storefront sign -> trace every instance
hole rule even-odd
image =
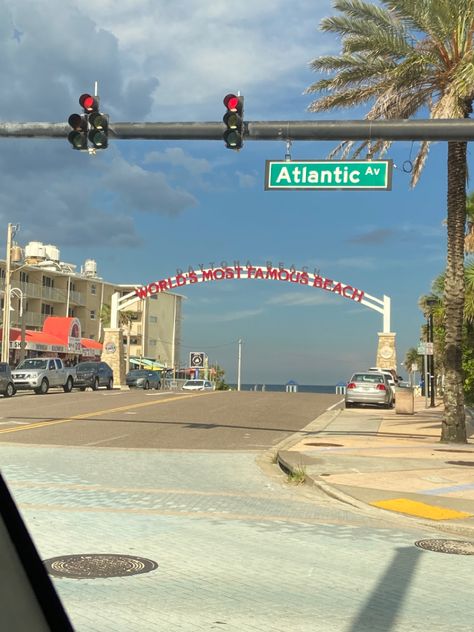
[[[112,341],[110,341],[105,344],[104,349],[106,353],[113,354],[116,352],[116,346],[114,342]]]

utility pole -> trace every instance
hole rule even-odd
[[[9,359],[10,343],[10,310],[11,270],[11,258],[12,238],[18,227],[10,223],[9,222],[7,230],[6,260],[4,296],[3,313],[2,338],[1,361],[8,363]]]
[[[242,349],[242,341],[240,338],[238,341],[238,362],[237,383],[237,391],[241,391],[241,369]]]

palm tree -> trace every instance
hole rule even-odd
[[[342,53],[337,56],[322,56],[312,61],[312,69],[330,76],[318,80],[307,89],[307,93],[322,93],[309,107],[314,112],[369,103],[368,119],[407,119],[427,110],[431,118],[449,119],[470,117],[474,97],[474,2],[470,0],[380,0],[380,6],[359,0],[335,0],[334,6],[341,14],[323,19],[321,30],[338,34],[342,42]],[[461,354],[464,296],[464,246],[466,211],[467,142],[451,140],[448,144],[447,185],[447,257],[444,294],[446,335],[444,351],[445,383],[444,400],[445,410],[441,434],[442,442],[466,442],[466,432]],[[368,145],[374,155],[382,155],[392,142],[367,140],[355,147],[353,142],[344,142],[335,150],[346,156],[351,153],[355,157]],[[411,185],[415,186],[425,163],[430,143],[424,140],[415,159]]]
[[[411,379],[411,383],[413,384],[413,375],[416,371],[420,371],[421,374],[423,370],[423,357],[418,352],[417,348],[411,346],[406,352],[404,361],[404,365],[405,369],[409,374]],[[414,372],[413,366],[418,367]]]

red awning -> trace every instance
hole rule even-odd
[[[101,351],[103,345],[99,342],[95,340],[91,339],[82,338],[81,341],[81,345],[83,348],[92,349],[96,349],[100,351]]]

